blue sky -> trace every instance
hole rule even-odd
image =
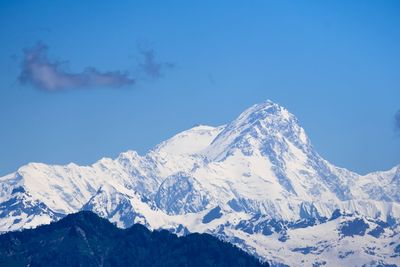
[[[298,117],[318,152],[332,163],[363,173],[390,168],[400,162],[400,126],[396,131],[395,116],[400,107],[400,1],[132,1],[54,1],[1,1],[0,6],[0,146],[0,175],[6,174],[31,161],[58,164],[70,163],[89,164],[104,156],[116,157],[122,151],[133,149],[143,153],[161,141],[196,124],[220,125],[229,122],[250,105],[270,99],[286,107]],[[38,43],[48,46],[43,59],[47,67],[57,66],[61,74],[76,73],[74,87],[65,89],[62,84],[52,90],[30,76],[24,82],[19,79],[26,65],[26,53],[35,49]],[[151,53],[153,62],[146,61],[145,53]],[[119,83],[125,77],[133,82]]]

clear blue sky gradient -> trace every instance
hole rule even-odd
[[[318,152],[332,163],[362,173],[390,168],[400,163],[400,138],[394,129],[394,115],[400,108],[400,1],[117,1],[5,1],[0,4],[0,175],[6,174],[29,162],[90,164],[104,156],[114,157],[125,150],[132,149],[142,154],[161,141],[196,124],[220,125],[229,122],[250,105],[270,99],[286,107],[298,117]],[[135,85],[118,89],[96,88],[54,93],[44,92],[17,82],[23,49],[34,45],[38,40],[48,44],[50,59],[69,61],[69,70],[79,72],[86,66],[94,66],[101,70],[127,70],[135,72],[139,59],[138,44],[147,44],[154,48],[159,59],[175,63],[176,67],[156,80],[142,80]]]

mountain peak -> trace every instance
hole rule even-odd
[[[286,108],[269,100],[267,100],[261,103],[256,104],[247,109],[234,121],[241,122],[249,124],[252,124],[260,120],[276,119],[283,120],[288,120],[292,119],[297,124],[297,120],[294,115],[289,112]]]
[[[247,109],[250,109],[254,107],[255,108],[261,109],[273,107],[278,107],[283,108],[282,106],[277,103],[276,103],[271,100],[268,99],[264,101],[259,103],[254,104],[249,108]]]
[[[229,124],[216,127],[199,125],[175,135],[144,155],[140,155],[133,151],[122,152],[116,159],[103,158],[91,166],[80,166],[72,164],[62,166],[32,163],[20,168],[14,173],[0,178],[0,232],[28,228],[57,220],[67,214],[82,210],[90,210],[124,228],[140,223],[152,229],[166,229],[181,235],[196,232],[208,232],[231,242],[263,259],[272,259],[278,263],[298,264],[299,251],[306,260],[303,265],[309,265],[317,259],[329,259],[327,265],[344,266],[343,252],[354,251],[347,260],[363,264],[388,255],[396,257],[390,262],[399,261],[395,246],[398,242],[398,222],[400,214],[400,170],[399,166],[383,172],[377,172],[361,176],[345,169],[336,167],[325,160],[313,149],[303,129],[294,115],[280,105],[268,100],[250,107]],[[99,222],[87,212],[66,218],[66,237],[81,238],[86,243],[87,238],[99,236],[92,231]],[[363,246],[379,236],[380,240],[375,255],[371,255]],[[371,220],[360,220],[346,214],[356,214],[360,218],[378,218],[393,226],[371,224]],[[349,226],[361,227],[362,231],[346,232]],[[346,240],[337,235],[338,230],[347,235]],[[331,248],[342,247],[343,251],[325,248],[326,243]],[[347,238],[353,238],[354,233],[357,237],[349,243]],[[56,240],[61,240],[56,230]],[[284,248],[284,257],[279,257]],[[318,249],[322,254],[313,254]],[[338,210],[339,218],[334,214]]]
[[[209,158],[219,160],[224,158],[228,155],[232,153],[232,149],[241,148],[243,155],[256,147],[260,147],[268,143],[281,143],[290,142],[300,149],[304,150],[310,146],[308,139],[303,128],[300,126],[296,117],[283,107],[269,100],[252,106],[239,115],[234,121],[227,125],[221,133],[214,139],[206,153]]]
[[[209,145],[212,141],[222,130],[225,126],[215,127],[204,125],[197,125],[187,130],[179,133],[175,135],[171,138],[161,143],[154,148],[154,152],[179,155],[190,155],[195,154],[204,149]]]

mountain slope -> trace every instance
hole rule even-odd
[[[268,266],[268,263],[261,263],[255,258],[250,256],[231,245],[206,234],[191,234],[184,237],[178,237],[164,230],[151,232],[146,228],[140,225],[136,225],[124,230],[117,228],[107,220],[102,219],[92,212],[81,212],[69,215],[59,221],[46,226],[42,226],[35,229],[8,233],[0,236],[0,266]]]
[[[64,215],[81,210],[91,210],[125,228],[139,222],[151,229],[167,229],[178,234],[190,232],[208,232],[227,240],[264,259],[275,259],[275,263],[297,264],[295,255],[301,254],[307,262],[325,261],[333,266],[336,259],[343,263],[357,261],[368,264],[381,261],[396,262],[399,258],[391,244],[399,242],[400,196],[400,165],[388,171],[371,173],[363,176],[331,164],[317,153],[295,116],[284,108],[272,102],[268,101],[250,107],[229,124],[218,127],[200,125],[176,135],[142,156],[133,151],[122,153],[114,160],[104,158],[90,166],[78,166],[74,164],[56,166],[34,163],[21,167],[17,172],[0,178],[0,231],[7,231],[30,227],[59,219]],[[293,246],[302,247],[302,241],[293,237],[301,230],[304,235],[316,236],[310,239],[308,244],[315,246],[324,238],[323,234],[314,235],[314,230],[318,232],[322,229],[339,233],[340,221],[351,221],[358,216],[377,225],[381,222],[388,223],[383,234],[371,241],[367,235],[342,238],[337,234],[330,236],[323,251],[304,254],[294,250]],[[373,254],[366,248],[370,242],[374,243],[377,250]],[[355,252],[341,259],[342,254],[349,250],[348,245]],[[340,214],[333,220],[328,220],[336,214]],[[277,257],[279,253],[288,257]]]

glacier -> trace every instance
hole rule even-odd
[[[181,235],[192,232],[209,233],[234,244],[248,252],[276,266],[394,266],[400,262],[400,164],[389,170],[362,175],[335,166],[324,159],[316,152],[296,117],[283,107],[271,101],[266,101],[249,108],[228,124],[217,127],[199,125],[178,134],[156,146],[143,156],[132,150],[122,153],[115,159],[104,158],[89,166],[80,166],[73,163],[64,166],[31,163],[21,167],[15,172],[0,178],[0,232],[14,231],[56,221],[68,214],[83,210],[90,210],[124,228],[138,222],[152,229],[166,229]]]

